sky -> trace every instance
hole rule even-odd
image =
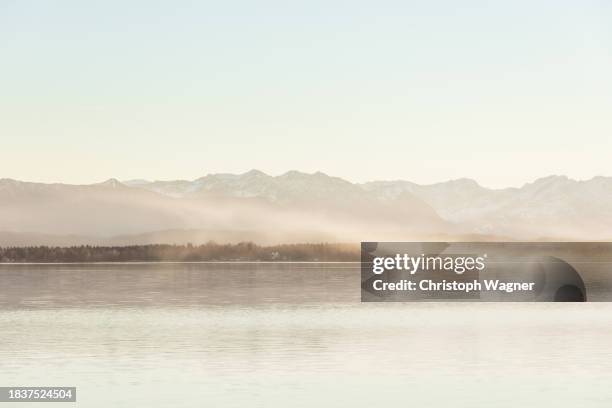
[[[320,171],[356,182],[401,178],[425,184],[468,176],[489,187],[517,186],[554,173],[581,179],[612,174],[612,3],[606,0],[426,1],[365,1],[313,0],[298,2],[261,0],[191,1],[165,1],[1,0],[0,9],[0,177],[43,182],[90,183],[111,179],[193,179],[211,173],[240,173],[255,168],[276,176],[289,170]]]

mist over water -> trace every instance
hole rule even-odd
[[[612,307],[605,303],[568,304],[550,303],[373,303],[361,304],[359,264],[111,264],[107,265],[0,265],[0,383],[4,385],[37,385],[78,386],[78,406],[87,407],[288,407],[364,407],[396,405],[472,407],[477,406],[508,407],[524,406],[607,407],[612,396],[612,357],[609,346],[612,342]]]

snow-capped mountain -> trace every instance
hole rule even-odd
[[[549,176],[524,185],[520,188],[488,189],[479,185],[474,180],[462,179],[429,185],[418,185],[404,181],[374,182],[364,184],[363,188],[381,198],[392,197],[401,192],[410,192],[432,206],[443,219],[462,226],[462,230],[477,233],[502,235],[520,239],[536,239],[540,238],[563,239],[596,240],[609,239],[612,235],[612,178],[598,177],[585,181],[572,180],[565,176]]]
[[[16,233],[26,234],[63,235],[109,239],[115,236],[122,236],[122,242],[130,240],[125,236],[140,236],[139,240],[149,240],[152,234],[161,240],[170,237],[176,242],[180,241],[179,231],[190,231],[189,236],[197,236],[199,240],[247,239],[268,242],[356,241],[368,239],[415,239],[443,231],[453,231],[453,226],[441,219],[429,205],[410,194],[404,194],[391,201],[378,199],[356,184],[320,173],[310,174],[291,171],[276,178],[255,170],[241,175],[220,174],[209,175],[193,181],[147,182],[142,180],[123,183],[113,179],[97,184],[82,186],[59,184],[26,183],[13,180],[0,180],[0,231],[10,232],[14,240]]]
[[[563,176],[541,178],[520,188],[488,189],[469,179],[461,179],[429,185],[420,185],[406,181],[381,181],[357,184],[318,172],[313,174],[291,171],[279,176],[271,176],[255,169],[243,174],[211,174],[195,180],[159,181],[134,180],[123,183],[115,179],[91,185],[43,184],[0,179],[0,232],[0,244],[53,242],[52,236],[72,237],[57,242],[121,242],[163,242],[247,240],[271,242],[449,239],[475,234],[471,239],[488,239],[493,237],[513,239],[603,240],[612,237],[612,178],[598,177],[585,181],[576,181]],[[120,241],[111,241],[119,235]]]
[[[358,196],[363,196],[363,189],[359,186],[337,177],[332,177],[320,172],[309,174],[296,171],[290,171],[277,177],[271,176],[257,170],[252,170],[243,174],[211,174],[192,181],[183,180],[146,182],[141,180],[124,182],[126,185],[137,187],[169,196],[182,198],[205,197],[259,198],[271,202],[281,202],[285,203],[297,200],[327,200],[338,197],[345,201]]]

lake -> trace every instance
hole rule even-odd
[[[77,386],[79,407],[363,407],[398,406],[437,407],[610,407],[612,400],[612,303],[360,303],[360,273],[358,264],[161,264],[0,265],[0,386]],[[56,403],[52,406],[76,406],[70,403]]]

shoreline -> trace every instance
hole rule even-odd
[[[99,262],[0,262],[0,266],[11,265],[119,265],[123,264],[127,265],[136,264],[356,264],[358,265],[362,262],[356,261],[124,261],[120,262],[108,261],[101,261]]]

